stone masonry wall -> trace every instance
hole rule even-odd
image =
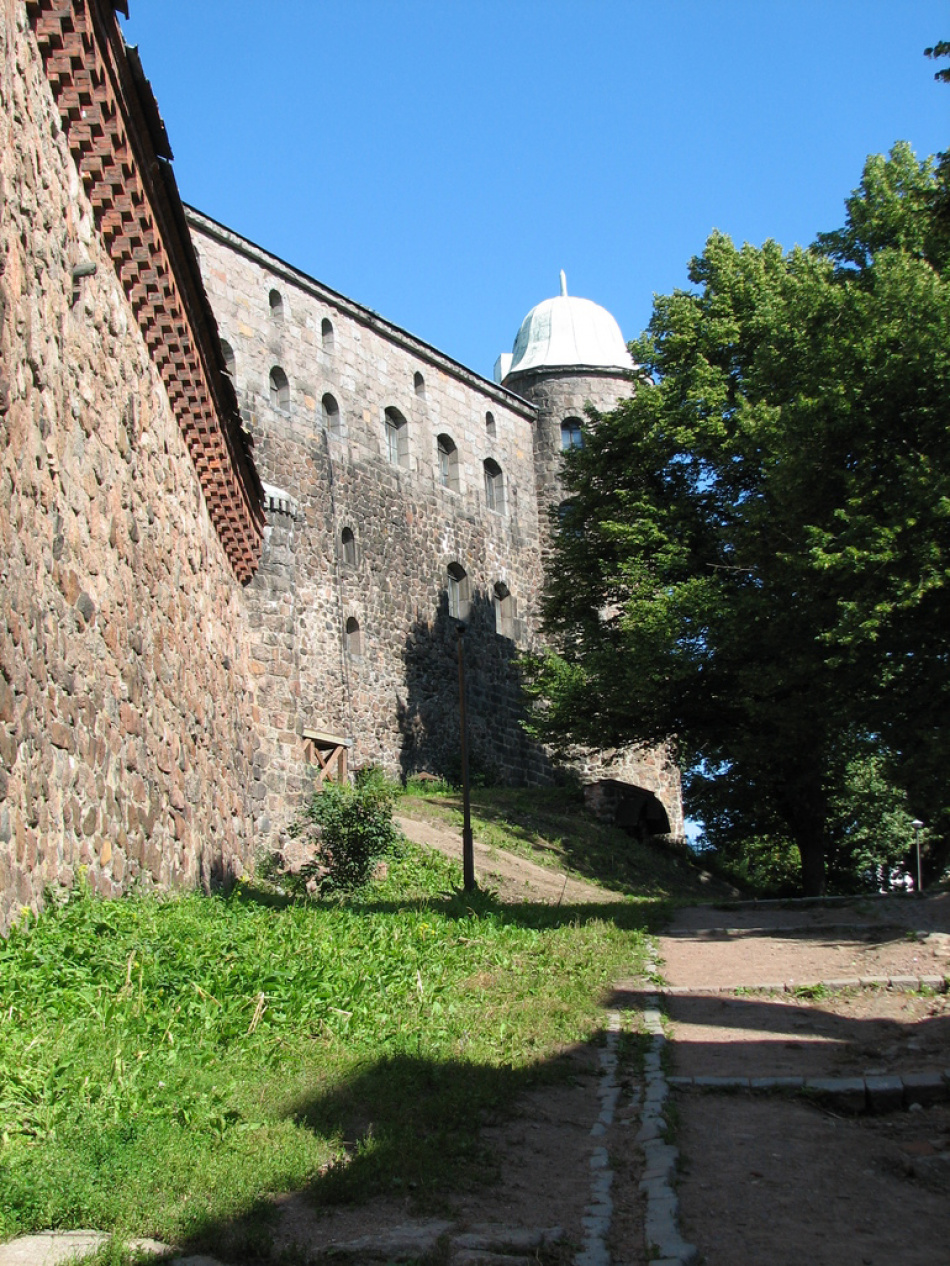
[[[247,593],[252,606],[252,670],[269,693],[269,730],[264,731],[252,788],[260,827],[276,827],[284,790],[300,792],[303,729],[317,729],[352,738],[354,765],[380,764],[392,773],[452,771],[458,764],[458,689],[456,628],[449,616],[449,566],[463,567],[470,589],[472,623],[465,637],[472,766],[505,781],[546,780],[554,775],[542,751],[528,741],[518,723],[521,711],[515,656],[533,642],[541,579],[533,449],[534,411],[529,405],[198,214],[189,212],[194,240],[222,336],[234,351],[234,375],[262,479],[289,495],[269,514],[262,567]],[[493,511],[486,502],[485,459],[500,467],[504,505]],[[391,461],[386,432],[386,409],[404,418],[406,442]],[[437,442],[448,435],[457,449],[449,487],[442,483]],[[272,399],[271,372],[277,367],[289,382],[286,401]],[[504,611],[495,611],[498,583],[511,594]],[[359,624],[359,646],[346,634],[348,620]],[[338,419],[322,407],[328,393],[339,408]],[[344,529],[354,536],[349,555],[343,544]]]
[[[561,423],[567,418],[578,417],[586,421],[585,409],[590,405],[603,412],[613,409],[621,399],[631,395],[636,387],[629,376],[604,371],[555,369],[534,371],[508,376],[504,385],[531,401],[538,411],[535,433],[535,472],[538,488],[541,553],[544,565],[550,565],[552,524],[551,513],[564,498],[560,475],[562,451]],[[667,810],[672,836],[681,837],[684,832],[680,770],[664,748],[629,747],[601,752],[577,750],[571,763],[586,782],[608,777],[652,790]]]
[[[39,908],[47,885],[72,885],[83,867],[99,892],[114,895],[132,884],[189,884],[241,869],[253,846],[246,800],[253,759],[255,711],[247,692],[246,602],[213,528],[175,417],[109,258],[93,230],[93,217],[65,141],[22,2],[0,0],[0,577],[4,596],[0,619],[0,930],[7,929],[22,907]],[[81,261],[96,265],[94,274],[73,282],[72,267]]]

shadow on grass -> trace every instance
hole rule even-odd
[[[333,899],[287,897],[247,884],[232,895],[231,900],[267,906],[298,904],[304,907],[327,910],[346,910],[369,915],[397,913],[403,911],[426,911],[441,915],[449,920],[490,919],[502,926],[515,926],[539,930],[548,930],[569,926],[581,926],[598,921],[608,922],[625,931],[657,931],[667,922],[671,914],[670,903],[658,896],[594,903],[502,902],[491,889],[457,890],[440,894],[398,899],[377,898],[371,893],[357,893]]]
[[[325,1092],[306,1095],[290,1105],[287,1111],[297,1125],[338,1141],[343,1155],[295,1194],[313,1207],[315,1220],[322,1210],[387,1197],[398,1202],[393,1214],[397,1223],[412,1217],[450,1216],[452,1194],[497,1183],[501,1175],[498,1158],[480,1134],[485,1126],[499,1125],[517,1115],[517,1100],[526,1090],[576,1076],[580,1068],[571,1051],[527,1067],[494,1066],[458,1059],[440,1061],[404,1053],[368,1062]],[[232,1263],[294,1263],[312,1259],[313,1248],[288,1247],[279,1227],[279,1204],[263,1199],[236,1217],[203,1221],[181,1247],[187,1253],[208,1253]]]

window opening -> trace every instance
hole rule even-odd
[[[321,339],[324,350],[331,351],[334,345],[334,329],[332,323],[328,318],[323,318],[321,325]]]
[[[348,565],[355,566],[357,561],[356,544],[354,532],[351,528],[345,527],[342,532],[341,538],[343,553],[343,561]]]
[[[283,302],[282,297],[277,289],[271,289],[269,293],[269,305],[271,317],[276,320],[283,320]]]
[[[355,657],[360,657],[362,648],[361,641],[361,632],[358,620],[354,617],[349,617],[346,622],[345,630],[346,648],[348,654]]]
[[[409,467],[408,434],[408,427],[405,419],[397,409],[390,407],[385,410],[386,449],[389,461],[393,464],[405,468]]]
[[[458,467],[458,449],[450,437],[444,434],[438,436],[437,443],[439,474],[439,481],[442,486],[457,492],[459,488]]]
[[[491,437],[495,437],[496,433],[496,425],[494,416],[492,412],[488,411],[485,416],[486,433]]]
[[[235,355],[232,347],[228,341],[221,339],[221,347],[224,359],[226,370],[233,380],[235,372]]]
[[[424,398],[426,394],[424,377],[421,372],[416,371],[413,377],[414,390],[417,397]]]
[[[515,633],[515,602],[505,582],[497,582],[494,586],[493,600],[496,630],[497,634],[510,639],[514,639]]]
[[[489,509],[500,513],[504,511],[504,490],[503,475],[501,469],[493,459],[487,459],[484,463],[484,475],[486,504]]]
[[[323,421],[331,435],[339,436],[342,431],[341,415],[338,403],[332,394],[327,393],[322,397],[321,406]]]
[[[561,448],[563,452],[573,448],[583,448],[582,420],[578,417],[568,417],[561,422]]]
[[[468,618],[471,609],[470,582],[465,570],[458,563],[451,563],[447,570],[447,589],[449,614],[453,619],[464,620]]]
[[[279,366],[274,366],[270,372],[269,380],[270,388],[270,402],[272,406],[285,412],[289,410],[290,400],[289,382],[285,373]]]

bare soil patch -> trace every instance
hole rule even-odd
[[[679,1190],[683,1236],[698,1246],[705,1266],[897,1266],[946,1266],[950,1239],[950,1115],[945,1106],[880,1118],[844,1118],[825,1113],[805,1102],[745,1097],[726,1098],[681,1091],[676,1097],[681,1119],[678,1141],[685,1161]]]
[[[674,1096],[683,1166],[679,1187],[682,1232],[699,1247],[706,1266],[824,1266],[946,1266],[950,1255],[950,1105],[877,1117],[846,1117],[806,1101],[771,1095],[680,1090]],[[816,997],[758,992],[747,987],[737,993],[669,996],[674,1073],[689,1076],[839,1076],[938,1070],[950,1067],[950,1001],[946,994],[877,988],[823,992]],[[889,900],[826,908],[778,907],[702,908],[680,911],[661,941],[665,977],[670,985],[719,986],[821,981],[845,977],[943,975],[950,970],[945,951],[950,923],[950,894],[919,901]]]

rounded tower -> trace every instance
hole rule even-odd
[[[534,404],[538,411],[534,437],[534,458],[543,552],[546,556],[550,532],[549,509],[563,501],[560,477],[561,455],[564,450],[581,443],[581,427],[587,405],[606,412],[634,391],[633,375],[635,367],[615,318],[606,309],[588,299],[568,295],[565,273],[560,271],[560,294],[536,304],[522,321],[511,353],[503,353],[495,364],[495,380]]]

